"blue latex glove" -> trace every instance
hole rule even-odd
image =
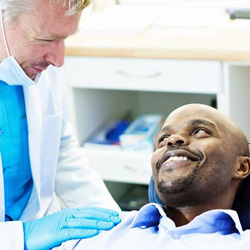
[[[76,209],[65,209],[61,211],[39,219],[28,222],[23,223],[24,235],[24,241],[25,249],[30,250],[37,250],[48,249],[59,245],[63,242],[72,239],[82,239],[92,237],[98,234],[100,230],[108,230],[112,228],[121,221],[118,212],[111,210],[95,207],[86,207],[88,208]]]

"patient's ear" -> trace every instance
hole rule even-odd
[[[239,159],[236,170],[234,178],[244,179],[249,175],[250,171],[250,158],[246,156],[241,156]]]

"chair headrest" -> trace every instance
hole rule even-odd
[[[237,195],[233,205],[233,209],[236,210],[239,216],[243,230],[250,229],[250,174],[244,181]],[[148,190],[149,202],[157,203],[163,205],[162,201],[161,201],[157,195],[155,187],[153,178],[151,177]]]

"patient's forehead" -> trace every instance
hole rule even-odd
[[[178,125],[187,123],[193,120],[196,120],[207,121],[216,125],[219,127],[224,127],[230,121],[229,119],[217,110],[211,107],[205,105],[193,104],[189,104],[191,105],[186,105],[179,108],[173,111],[167,118],[164,124],[164,126],[169,125]]]

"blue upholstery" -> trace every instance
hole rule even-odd
[[[162,201],[159,198],[156,192],[155,186],[154,183],[153,176],[152,178],[151,176],[149,185],[148,190],[149,202],[155,203],[163,205]]]
[[[250,229],[250,176],[248,176],[244,181],[235,200],[233,207],[233,209],[237,211],[240,219],[243,230]],[[153,179],[151,176],[148,192],[149,197],[149,201],[154,203],[163,204],[157,195]]]

